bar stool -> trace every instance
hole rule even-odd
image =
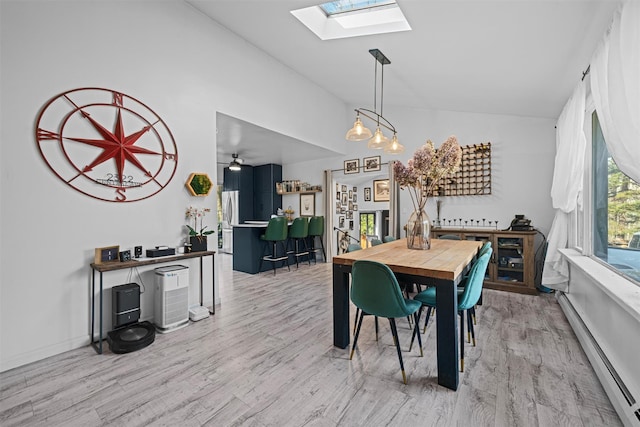
[[[324,216],[315,216],[310,219],[309,224],[309,228],[308,233],[310,238],[311,246],[309,252],[314,252],[314,261],[315,259],[315,253],[320,250],[315,245],[315,241],[316,237],[319,237],[321,249],[323,257],[326,262],[326,255],[324,246],[323,242],[324,226]]]
[[[286,253],[291,254],[295,257],[297,269],[299,266],[299,257],[307,255],[309,264],[310,266],[310,253],[307,244],[309,221],[307,217],[298,217],[294,219],[289,231],[289,237],[293,242],[294,249]],[[305,249],[301,250],[300,245],[301,241]]]
[[[272,251],[270,255],[265,253],[267,250],[268,244],[265,245],[260,261],[258,272],[261,271],[263,261],[271,262],[273,266],[274,276],[276,272],[276,263],[284,260],[290,272],[290,267],[288,261],[288,256],[285,244],[287,237],[288,225],[286,217],[275,217],[270,219],[264,234],[260,236],[260,239],[272,245]],[[277,251],[277,243],[281,244],[283,249],[282,256],[278,256]]]

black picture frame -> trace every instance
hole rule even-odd
[[[365,187],[364,190],[364,201],[366,202],[370,202],[371,200],[371,188],[369,187]]]
[[[359,173],[359,169],[360,167],[359,163],[359,159],[353,159],[349,160],[345,160],[344,163],[344,174],[352,174]]]
[[[373,196],[374,202],[387,202],[390,200],[390,196],[389,179],[384,179],[380,180],[373,180],[373,190],[374,194]]]
[[[370,157],[367,157],[363,158],[363,171],[366,172],[380,171],[381,169],[381,156],[374,156]]]

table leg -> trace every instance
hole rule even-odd
[[[210,314],[215,314],[215,255],[213,254],[211,255],[212,265],[212,306],[211,310],[209,310]]]
[[[201,255],[199,258],[200,271],[199,269],[200,277],[200,283],[199,281],[200,289],[200,306],[203,306],[203,258]]]
[[[95,333],[95,275],[96,271],[92,269],[92,281],[91,294],[92,292],[91,299],[91,330],[90,341],[91,345],[98,354],[99,352],[98,348],[94,341]]]
[[[101,270],[100,275],[100,292],[99,305],[100,303],[99,312],[99,345],[98,343],[99,349],[98,353],[101,354],[103,353],[103,296],[103,273]]]
[[[457,311],[457,293],[456,286],[453,282],[445,281],[436,281],[436,288],[437,352],[438,382],[439,384],[455,391],[458,387],[459,381],[458,363],[459,365],[457,330],[458,326]]]
[[[350,339],[349,314],[349,281],[350,267],[341,265],[333,264],[333,310],[334,332],[334,345],[343,349],[348,347]]]

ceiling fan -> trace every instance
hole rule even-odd
[[[236,153],[232,153],[232,159],[228,166],[231,171],[239,171],[244,161],[244,160],[238,157],[240,156]],[[228,164],[225,162],[218,162],[218,164]]]

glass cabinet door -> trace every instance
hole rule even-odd
[[[495,259],[497,271],[496,281],[523,284],[525,279],[524,272],[524,261],[523,256],[524,238],[504,237],[497,236],[496,240],[497,244]]]

